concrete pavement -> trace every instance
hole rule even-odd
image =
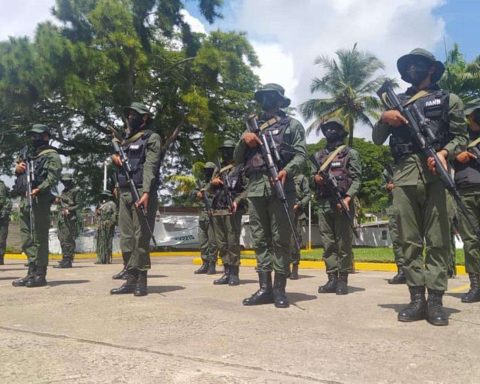
[[[219,276],[193,275],[192,257],[164,257],[156,258],[149,278],[150,293],[147,297],[109,296],[109,290],[120,284],[110,276],[120,270],[120,265],[94,265],[92,260],[81,260],[68,270],[48,269],[49,286],[40,288],[13,288],[10,281],[26,274],[21,261],[10,261],[0,268],[0,383],[338,383],[478,383],[480,375],[480,304],[461,304],[459,297],[468,288],[465,276],[450,281],[450,291],[443,300],[450,314],[450,327],[433,327],[424,321],[408,324],[396,322],[397,311],[408,302],[406,286],[391,286],[385,283],[391,272],[361,272],[351,276],[351,294],[343,297],[317,294],[317,286],[326,279],[323,270],[304,270],[299,281],[288,281],[287,292],[292,304],[289,309],[277,309],[272,305],[245,307],[240,302],[258,288],[254,268],[241,268],[240,276],[243,284],[237,287],[215,286],[211,282]]]

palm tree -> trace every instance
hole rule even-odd
[[[373,127],[371,118],[376,120],[379,116],[379,112],[383,109],[380,100],[373,94],[387,78],[383,76],[373,78],[377,70],[385,68],[383,63],[370,53],[359,51],[356,43],[351,50],[342,49],[335,52],[338,60],[324,56],[320,56],[315,60],[315,64],[320,64],[326,72],[322,79],[314,78],[310,87],[311,93],[320,92],[328,97],[319,99],[311,99],[300,105],[300,111],[306,120],[314,119],[313,123],[307,128],[307,135],[314,130],[318,136],[321,123],[327,119],[337,117],[344,121],[345,126],[349,133],[349,146],[353,144],[354,123],[359,122]]]
[[[460,52],[458,44],[455,44],[452,50],[448,52],[445,64],[446,70],[439,84],[443,88],[458,95],[466,104],[480,97],[480,55],[472,63],[467,63],[462,53]]]

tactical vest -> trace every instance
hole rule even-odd
[[[291,133],[286,131],[288,130],[290,123],[290,117],[286,116],[285,117],[268,127],[262,130],[262,134],[269,136],[271,131],[271,133],[281,158],[280,164],[276,164],[279,170],[283,169],[283,167],[291,161],[295,155],[288,144],[292,142],[293,138]],[[247,177],[251,174],[258,172],[267,172],[267,166],[262,156],[260,148],[258,146],[254,148],[248,148],[246,153],[245,170]],[[259,126],[265,122],[259,121]]]
[[[345,196],[352,183],[352,178],[348,166],[350,148],[346,147],[336,155],[328,168],[330,175],[336,179],[339,190]],[[316,192],[317,198],[324,199],[328,199],[334,197],[334,194],[327,188],[316,184]],[[315,157],[319,165],[322,165],[327,159],[331,153],[328,149],[323,149],[315,154]]]
[[[244,166],[238,165],[223,172],[226,174],[222,177],[227,181],[228,189],[233,201],[244,189],[242,177],[243,167]],[[225,190],[223,186],[215,187],[214,194],[212,201],[212,208],[216,210],[220,210],[229,209],[227,196]]]
[[[56,152],[55,148],[49,147],[48,148],[41,150],[38,155],[31,159],[32,163],[33,172],[32,189],[36,188],[43,183],[46,179],[48,175],[48,169],[46,169],[45,164],[48,158],[46,154],[50,152]],[[27,184],[27,174],[23,173],[16,178],[13,189],[17,193],[24,196],[28,189]]]
[[[124,145],[123,148],[127,157],[128,157],[131,169],[131,177],[137,188],[141,188],[143,185],[143,170],[146,157],[147,144],[152,131],[144,131],[146,132],[135,141]],[[117,173],[118,181],[120,188],[128,188],[129,186],[124,170],[120,168]]]
[[[435,90],[426,96],[421,98],[406,106],[407,109],[411,109],[412,105],[416,105],[418,109],[424,116],[429,127],[436,139],[432,142],[428,141],[437,151],[444,147],[450,141],[452,137],[449,130],[449,93],[443,90]],[[416,154],[422,151],[411,135],[408,126],[400,126],[392,129],[389,143],[393,157],[396,162],[411,154]],[[404,105],[410,99],[409,95],[403,94],[398,96]]]
[[[454,164],[455,170],[455,180],[456,184],[459,188],[478,187],[480,184],[480,159],[476,159],[464,164],[457,161],[456,160]],[[480,143],[475,146],[476,150],[480,150]],[[472,153],[476,154],[475,152]]]

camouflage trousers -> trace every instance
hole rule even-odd
[[[97,230],[96,247],[97,262],[103,264],[110,264],[112,261],[112,249],[115,225],[107,225],[100,223]]]
[[[213,224],[210,224],[210,220],[200,219],[199,221],[198,236],[200,247],[202,261],[207,262],[211,262],[216,263],[217,259],[217,253],[218,251]]]
[[[75,249],[75,240],[77,229],[77,225],[75,216],[71,217],[65,217],[58,221],[58,237],[61,247],[64,260],[65,259],[73,261],[74,257]]]

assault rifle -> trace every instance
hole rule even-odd
[[[315,167],[317,175],[318,174],[322,177],[325,182],[325,186],[330,192],[334,197],[335,203],[340,205],[342,214],[346,217],[349,223],[353,233],[358,240],[359,238],[358,233],[354,225],[354,221],[349,209],[343,200],[344,198],[338,186],[336,178],[332,176],[328,170],[321,170],[321,166],[313,155],[309,157]]]
[[[444,187],[451,195],[454,199],[457,205],[462,212],[469,226],[475,230],[477,237],[480,237],[480,232],[469,218],[467,209],[462,201],[455,184],[454,180],[448,170],[443,165],[435,149],[432,144],[436,141],[435,135],[428,125],[428,121],[415,103],[410,104],[409,108],[405,108],[398,96],[394,93],[392,81],[386,80],[377,92],[377,94],[388,111],[393,109],[398,111],[409,123],[405,125],[409,131],[411,136],[427,159],[430,157],[434,158],[436,171]]]
[[[29,212],[29,218],[30,234],[33,240],[35,232],[35,220],[33,206],[32,189],[32,185],[35,179],[33,162],[29,155],[29,147],[25,146],[20,152],[20,160],[26,164],[25,176],[26,174],[26,191],[24,191],[26,194],[27,205]]]
[[[116,138],[112,139],[112,143],[115,153],[119,155],[122,163],[122,168],[126,177],[135,205],[135,203],[140,200],[140,196],[137,188],[131,176],[132,175],[132,171],[130,163],[128,157]],[[150,234],[155,247],[157,247],[157,243],[155,238],[151,227],[148,220],[148,216],[144,206],[140,206],[139,209],[145,221],[146,226]]]
[[[231,211],[233,207],[233,201],[234,203],[230,189],[230,183],[227,176],[224,173],[220,172],[222,168],[220,162],[218,158],[216,158],[215,163],[216,166],[218,170],[218,172],[216,176],[219,177],[222,182],[222,186],[221,186],[224,192],[225,196],[227,200],[227,204],[229,208],[229,211]]]
[[[258,126],[257,117],[254,113],[247,118],[246,126],[248,131],[257,135],[262,143],[259,147],[270,177],[270,182],[271,182],[277,197],[282,203],[284,210],[286,216],[293,235],[294,240],[298,249],[302,248],[299,240],[299,236],[290,215],[290,210],[282,183],[278,178],[278,169],[275,160],[280,160],[280,156],[277,149],[272,135],[265,135]],[[274,155],[271,154],[273,150]],[[270,138],[270,143],[268,139],[268,138]]]

